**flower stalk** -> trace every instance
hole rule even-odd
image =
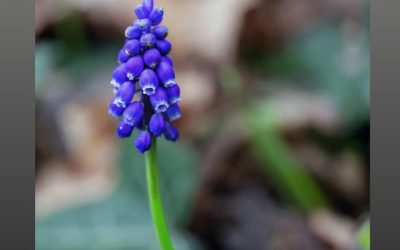
[[[174,250],[170,236],[165,218],[160,192],[158,173],[157,153],[156,146],[156,140],[153,136],[152,141],[152,146],[149,151],[145,152],[146,170],[146,174],[150,209],[156,233],[162,250]]]

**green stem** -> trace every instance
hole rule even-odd
[[[164,214],[160,193],[158,174],[156,142],[156,138],[152,138],[152,146],[150,150],[145,153],[146,165],[146,173],[148,189],[150,208],[153,220],[160,245],[162,250],[172,250],[174,249],[172,244],[165,219]]]

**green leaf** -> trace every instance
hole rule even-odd
[[[120,167],[120,184],[110,197],[102,201],[86,204],[57,214],[36,223],[36,250],[111,250],[139,249],[148,250],[158,249],[158,244],[148,206],[147,193],[145,179],[144,156],[136,152],[132,140],[127,140],[122,143]],[[181,227],[190,208],[191,199],[195,185],[195,153],[189,146],[176,143],[167,142],[161,139],[158,144],[160,179],[167,220],[171,232],[174,245],[176,249],[202,249],[199,243]]]
[[[295,206],[305,211],[309,211],[316,208],[326,207],[328,203],[324,195],[318,185],[310,175],[302,168],[294,157],[277,129],[281,121],[274,106],[267,102],[267,103],[260,107],[252,109],[253,111],[249,113],[247,119],[248,129],[250,132],[252,147],[256,157],[260,160],[266,172],[269,176],[274,185],[289,205]]]
[[[367,219],[362,226],[358,234],[357,240],[359,245],[361,249],[366,250],[370,250],[370,221],[371,220]]]

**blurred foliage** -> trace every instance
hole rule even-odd
[[[312,26],[306,31],[289,39],[280,51],[265,53],[261,52],[243,56],[248,64],[266,80],[266,88],[271,88],[277,85],[285,84],[309,91],[323,93],[336,104],[347,131],[352,131],[369,120],[369,93],[370,89],[369,46],[369,34],[367,21],[361,25],[352,21],[346,21],[349,23],[338,23],[326,21]],[[311,176],[300,166],[298,161],[294,158],[288,146],[278,130],[281,121],[274,107],[268,101],[255,106],[250,105],[247,112],[248,129],[255,154],[263,164],[271,180],[280,193],[289,203],[306,211],[318,207],[327,205],[326,197]],[[366,18],[370,13],[365,13]]]
[[[53,86],[61,84],[70,84],[73,86],[81,86],[93,82],[110,78],[109,73],[116,64],[115,54],[118,51],[116,46],[101,44],[97,44],[79,56],[71,57],[66,56],[70,48],[65,47],[60,41],[45,41],[37,44],[35,52],[35,95],[39,97],[46,86]]]
[[[271,85],[283,82],[311,91],[316,91],[324,93],[334,101],[339,109],[343,118],[347,128],[352,129],[369,118],[370,74],[370,60],[369,33],[367,27],[362,27],[352,23],[348,24],[350,29],[352,25],[356,26],[355,31],[347,30],[344,24],[339,25],[327,22],[320,24],[301,34],[289,40],[282,50],[272,53],[267,56],[260,53],[261,56],[254,56],[249,59],[249,63],[258,71],[262,73],[269,79],[280,79],[276,81],[267,81]]]
[[[82,14],[73,12],[55,23],[51,35],[54,35],[56,39],[49,39],[45,38],[36,43],[35,56],[35,92],[36,96],[41,95],[41,90],[47,86],[59,84],[69,84],[79,86],[98,81],[104,82],[104,79],[110,79],[110,73],[117,63],[116,56],[119,48],[123,44],[116,44],[112,41],[106,41],[96,38],[90,37],[91,34],[85,26]]]
[[[136,153],[130,140],[123,141],[120,166],[120,185],[111,196],[105,200],[76,207],[37,222],[36,227],[36,250],[90,250],[111,249],[115,250],[136,249],[157,249],[158,245],[148,207],[145,172],[143,155]],[[176,249],[201,249],[200,245],[189,235],[182,230],[185,223],[191,202],[192,193],[196,184],[194,169],[196,154],[188,145],[184,146],[160,140],[159,147],[159,161],[161,189],[168,222]]]
[[[40,43],[36,45],[35,52],[35,94],[38,95],[38,93],[42,87],[43,83],[44,83],[46,78],[51,71],[55,68],[57,55],[57,50],[54,45],[54,43]]]
[[[63,49],[59,52],[63,54],[59,58],[64,62],[68,62],[69,60],[73,60],[78,57],[82,57],[82,55],[87,51],[89,46],[85,28],[82,14],[77,12],[73,12],[68,15],[55,24],[54,30],[58,41],[62,44]]]
[[[269,178],[288,204],[306,211],[327,206],[328,203],[323,193],[311,176],[299,164],[290,151],[287,144],[281,136],[278,130],[282,122],[273,105],[268,102],[265,102],[256,107],[253,107],[252,111],[248,113],[248,117],[247,121],[253,150],[256,156],[261,162]]]
[[[361,249],[364,250],[370,250],[370,221],[371,220],[367,219],[362,226],[358,234],[358,243]]]
[[[220,74],[220,82],[222,87],[224,91],[224,93],[233,95],[236,97],[243,97],[243,84],[241,78],[240,72],[234,67],[229,65],[226,65],[222,70]]]

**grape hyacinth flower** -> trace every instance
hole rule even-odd
[[[171,50],[171,43],[166,39],[168,35],[168,28],[160,24],[164,14],[163,8],[154,5],[154,0],[145,0],[134,8],[134,12],[138,19],[134,20],[131,25],[126,28],[125,33],[125,42],[118,54],[118,65],[113,72],[111,82],[115,95],[109,107],[109,114],[115,117],[122,117],[121,123],[117,125],[117,133],[120,138],[129,138],[132,132],[126,134],[124,130],[120,132],[119,128],[125,128],[124,122],[131,126],[134,130],[147,131],[151,138],[163,136],[168,140],[172,141],[166,128],[171,126],[165,125],[179,118],[181,114],[179,107],[180,97],[180,91],[179,87],[176,83],[172,59],[168,55]],[[139,152],[143,153],[149,150],[152,145],[148,146],[148,140],[143,140],[144,136],[141,132],[133,144]],[[150,124],[153,114],[160,114],[157,119],[153,120],[153,127],[161,127],[156,131],[152,131]],[[130,117],[134,120],[125,117],[136,113],[140,114],[143,113],[143,118],[140,125],[137,119],[142,117]],[[136,95],[139,102],[134,101]],[[154,123],[163,123],[162,125]]]
[[[116,130],[117,136],[122,139],[132,137],[133,131],[138,130],[137,135],[132,144],[139,152],[145,154],[147,179],[149,194],[150,207],[160,245],[163,250],[169,250],[173,249],[165,220],[159,191],[156,149],[156,138],[163,136],[167,141],[176,142],[179,138],[179,130],[171,123],[182,116],[179,106],[180,99],[180,89],[176,81],[173,61],[169,54],[172,48],[171,42],[167,39],[169,31],[167,27],[161,24],[164,14],[164,8],[154,5],[154,0],[144,0],[133,9],[137,17],[124,31],[125,41],[117,56],[118,64],[112,73],[111,83],[115,95],[110,102],[108,113],[119,120]]]

